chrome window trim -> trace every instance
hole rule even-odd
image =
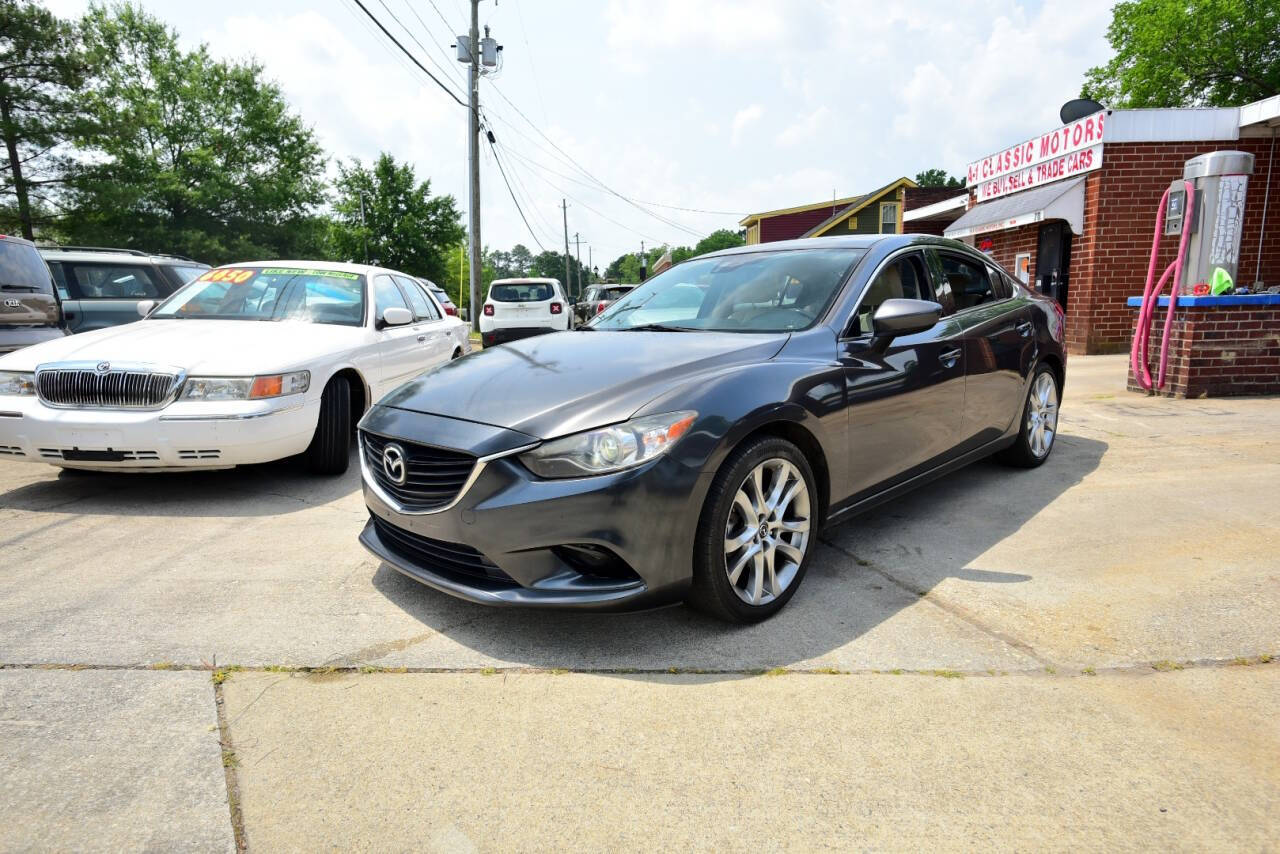
[[[362,481],[365,487],[371,491],[394,512],[401,515],[412,516],[434,515],[451,509],[461,502],[489,462],[502,458],[519,454],[543,444],[538,442],[477,458],[471,472],[454,499],[444,506],[427,510],[408,510],[380,487],[369,469],[364,439],[363,430],[358,438],[358,452],[360,460]],[[407,441],[400,438],[374,433],[378,436],[394,442]]]

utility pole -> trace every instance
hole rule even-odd
[[[647,278],[647,259],[644,247],[644,241],[642,240],[639,260],[640,264],[639,273],[640,282],[643,283]]]
[[[365,216],[365,190],[358,190],[360,202],[360,213],[361,227],[364,250],[364,264],[369,265],[369,259],[367,232]]]
[[[580,236],[578,232],[575,232],[575,255],[577,263],[577,294],[582,295],[582,271],[580,259]]]
[[[562,198],[562,210],[564,227],[565,267],[565,280],[564,285],[567,290],[571,287],[570,278],[569,253],[567,223],[567,202]]]
[[[482,245],[481,241],[479,141],[479,100],[480,54],[478,15],[479,0],[471,0],[469,36],[467,44],[469,106],[468,125],[469,181],[469,212],[470,216],[469,239],[469,301],[472,307],[478,304],[481,285],[482,264],[480,258]],[[479,313],[472,310],[471,324],[473,331],[479,331]]]
[[[591,273],[594,269],[593,260],[593,254],[591,245],[589,243],[589,258],[588,269],[589,273],[588,280],[588,285],[593,284]]]

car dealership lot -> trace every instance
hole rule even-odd
[[[1280,743],[1270,714],[1280,700],[1280,664],[1260,662],[1280,649],[1280,524],[1273,505],[1280,476],[1280,399],[1159,400],[1125,393],[1123,357],[1074,358],[1069,363],[1058,448],[1040,471],[1018,473],[981,463],[830,532],[790,607],[762,625],[733,628],[681,608],[621,616],[493,611],[438,594],[378,565],[355,541],[365,516],[355,466],[342,479],[316,479],[289,465],[164,476],[60,473],[54,468],[0,463],[0,733],[0,804],[9,816],[0,847],[233,847],[229,784],[240,834],[255,848],[640,848],[659,844],[725,848],[905,847],[914,843],[1267,848],[1280,844]]]

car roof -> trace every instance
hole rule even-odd
[[[160,253],[147,253],[139,250],[92,247],[45,246],[36,246],[45,259],[68,261],[114,261],[122,263],[145,261],[152,263],[184,264],[205,267],[210,265],[179,255]]]
[[[496,279],[491,282],[491,286],[498,284],[538,284],[543,283],[559,285],[560,281],[558,279],[541,277],[521,277],[517,278],[512,278]]]
[[[219,266],[228,268],[261,267],[300,268],[351,273],[362,275],[369,275],[382,273],[409,277],[407,273],[398,270],[372,265],[318,260],[292,259],[229,262]]]
[[[933,235],[915,234],[876,234],[807,238],[746,245],[721,250],[697,257],[702,258],[754,253],[827,248],[869,249],[875,246],[895,247],[927,244],[972,250],[969,246],[958,241]]]
[[[35,246],[34,242],[17,235],[12,235],[0,234],[0,240],[33,246]]]

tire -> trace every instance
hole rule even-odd
[[[694,548],[693,585],[686,602],[699,610],[729,622],[752,623],[767,619],[786,605],[802,581],[815,547],[821,503],[811,465],[797,446],[781,438],[766,436],[747,441],[732,452],[712,482],[700,516]],[[760,473],[766,511],[760,514],[753,498],[756,471]],[[728,549],[731,538],[740,542],[736,548]],[[778,478],[782,478],[782,489],[778,492]]]
[[[305,466],[311,473],[325,475],[339,475],[345,473],[349,466],[351,435],[351,388],[344,378],[336,378],[329,381],[322,394],[319,417],[315,433],[309,446],[303,455]]]
[[[1051,454],[1057,435],[1060,388],[1056,374],[1049,365],[1040,364],[1035,371],[1019,416],[1021,422],[1018,435],[1013,445],[996,454],[998,461],[1011,466],[1025,468],[1034,468],[1043,464]]]
[[[450,361],[455,360],[459,358],[463,355],[461,348],[456,348],[450,357]]]

